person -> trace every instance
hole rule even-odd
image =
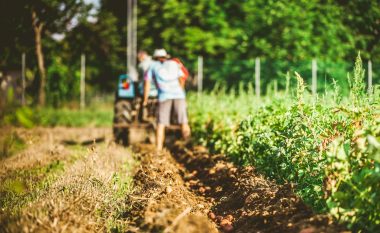
[[[141,50],[142,51],[139,51],[137,56],[138,58],[139,63],[138,65],[139,77],[139,81],[142,81],[146,72],[147,72],[150,66],[153,61],[151,56],[145,51]]]
[[[140,50],[137,55],[138,61],[139,61],[138,68],[138,82],[136,86],[136,91],[137,89],[139,90],[138,94],[142,93],[141,97],[145,96],[144,95],[144,85],[143,86],[144,77],[149,68],[153,61],[152,57],[145,51],[144,50]],[[138,116],[141,121],[143,122],[148,121],[148,116],[149,114],[148,107],[143,105],[143,103],[140,104],[142,104],[141,109]],[[152,85],[149,91],[151,93],[157,93],[156,89],[154,85]]]
[[[180,80],[184,78],[185,75],[181,69],[180,65],[177,62],[170,60],[168,55],[165,49],[155,49],[153,57],[156,61],[153,62],[147,72],[144,78],[144,96],[143,105],[146,105],[148,100],[148,92],[152,81],[155,83],[158,90],[158,111],[157,118],[156,141],[156,149],[162,151],[165,137],[165,127],[170,125],[170,119],[172,107],[177,118],[177,122],[181,125],[182,136],[186,141],[190,136],[190,128],[188,122],[187,110],[185,94],[185,90],[181,85]]]

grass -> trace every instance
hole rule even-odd
[[[69,156],[65,157],[63,161],[55,161],[43,166],[36,166],[30,169],[16,170],[5,176],[0,184],[0,231],[13,232],[18,232],[17,226],[21,223],[23,228],[28,229],[42,230],[50,232],[65,229],[69,232],[78,231],[87,231],[96,232],[100,231],[115,232],[124,232],[128,224],[122,219],[123,215],[129,207],[125,203],[125,199],[132,188],[132,170],[135,165],[129,149],[113,144],[100,143],[88,147],[77,145],[65,146]]]
[[[26,148],[26,145],[24,140],[15,132],[10,132],[10,134],[0,138],[0,159],[3,159],[11,156],[21,151]]]
[[[4,179],[0,185],[0,192],[1,196],[0,201],[0,207],[2,211],[9,212],[14,214],[31,202],[42,192],[47,189],[64,170],[64,162],[57,160],[45,166],[30,168],[32,169],[17,170],[10,174]]]
[[[43,166],[37,166],[30,168],[18,170],[14,170],[3,179],[0,185],[0,207],[4,212],[8,212],[12,214],[16,214],[28,204],[32,202],[50,188],[50,187],[65,170],[65,167],[69,166],[86,155],[87,151],[85,147],[75,145],[73,146],[67,146],[71,154],[64,160],[55,160]]]
[[[95,127],[111,127],[113,118],[113,103],[105,99],[104,102],[100,101],[95,101],[84,109],[80,109],[74,106],[65,106],[61,108],[43,107],[28,107],[10,106],[4,109],[4,113],[0,113],[0,126],[5,126],[9,125],[14,126],[21,126],[27,128],[31,128],[37,126],[42,126],[46,127],[57,126],[80,127],[84,126]]]
[[[113,113],[111,105],[110,107],[95,108],[95,107],[88,108],[84,110],[63,108],[62,109],[44,108],[38,109],[36,110],[37,118],[37,124],[43,126],[59,126],[78,127],[85,126],[102,127],[100,126],[108,127],[112,127],[112,123]]]
[[[133,180],[132,176],[128,175],[128,174],[133,168],[136,164],[128,162],[125,162],[122,167],[121,171],[115,173],[112,178],[112,182],[116,188],[112,194],[112,205],[113,211],[112,209],[111,217],[107,219],[106,224],[108,232],[114,232],[112,233],[121,232],[126,232],[126,224],[122,221],[124,213],[130,208],[130,206],[126,206],[125,202],[126,194],[131,193],[133,188],[132,184]],[[101,210],[99,213],[100,216],[106,212],[106,209]]]

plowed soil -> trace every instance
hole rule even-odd
[[[238,168],[221,155],[212,155],[202,146],[186,147],[178,142],[170,147],[170,151],[156,152],[151,145],[140,145],[134,148],[140,162],[140,166],[136,171],[134,178],[135,191],[128,198],[127,202],[131,208],[123,215],[128,219],[129,225],[128,232],[179,232],[183,233],[202,232],[298,232],[302,233],[323,232],[345,232],[344,228],[335,223],[329,216],[315,214],[294,193],[290,185],[279,185],[269,181],[257,173],[253,167]]]
[[[235,232],[294,232],[301,233],[324,232],[345,232],[344,228],[335,223],[329,216],[315,214],[294,193],[290,185],[279,185],[258,174],[253,167],[237,167],[224,156],[211,154],[203,146],[185,146],[182,142],[169,143],[168,150],[157,153],[153,145],[141,144],[133,147],[132,152],[127,148],[113,144],[111,130],[87,128],[72,129],[66,128],[38,128],[33,130],[13,129],[27,144],[26,149],[0,161],[0,181],[5,181],[20,170],[28,170],[48,165],[57,160],[66,168],[62,172],[55,174],[53,179],[40,189],[32,185],[27,194],[31,196],[17,215],[12,215],[0,208],[0,232],[150,232],[178,233]],[[128,182],[116,182],[122,173],[128,178],[133,175],[133,185],[131,190]],[[132,154],[137,161],[133,163]],[[31,176],[30,182],[34,181]]]

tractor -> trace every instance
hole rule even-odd
[[[127,145],[146,142],[150,143],[154,143],[155,137],[154,130],[155,132],[155,118],[157,102],[157,95],[158,93],[155,85],[151,85],[149,96],[148,105],[145,107],[142,106],[143,98],[143,82],[133,82],[131,78],[128,74],[121,74],[118,79],[118,84],[115,98],[114,107],[113,129],[113,133],[115,141],[120,144]]]

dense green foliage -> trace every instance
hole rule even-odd
[[[260,100],[252,97],[252,93],[242,91],[238,94],[234,93],[227,94],[223,91],[214,90],[211,94],[190,97],[190,110],[193,130],[195,137],[215,151],[224,153],[237,163],[244,165],[254,165],[258,171],[280,183],[290,183],[294,184],[296,192],[310,205],[317,211],[328,212],[355,231],[362,230],[373,232],[379,231],[380,211],[380,182],[379,170],[380,166],[380,148],[379,89],[372,95],[365,94],[365,87],[363,82],[364,74],[360,58],[358,58],[354,74],[350,77],[351,93],[349,98],[341,99],[338,87],[330,94],[326,94],[320,98],[316,98],[308,94],[302,78],[296,75],[298,85],[293,93],[283,93]]]
[[[334,77],[345,91],[345,79],[340,79],[350,68],[346,61],[360,50],[365,60],[372,59],[375,67],[380,60],[379,33],[380,6],[378,0],[350,1],[323,1],[319,0],[305,1],[271,1],[261,0],[237,1],[199,0],[195,1],[163,0],[156,1],[138,0],[138,48],[152,52],[155,48],[164,47],[174,56],[181,57],[192,73],[196,70],[196,59],[199,54],[205,56],[205,86],[210,87],[216,82],[223,82],[231,87],[242,81],[247,83],[253,76],[253,58],[262,57],[262,74],[263,92],[273,80],[278,79],[279,89],[284,88],[284,76],[287,71],[297,70],[306,78],[310,76],[310,62],[312,58],[318,58],[319,63],[320,91],[323,91],[325,78],[330,85]],[[26,52],[28,73],[27,90],[33,98],[37,94],[39,78],[35,53],[34,34],[31,17],[31,9],[36,10],[40,22],[45,25],[42,34],[42,44],[47,71],[51,65],[55,70],[47,73],[50,83],[61,82],[67,84],[70,88],[57,84],[52,85],[60,89],[48,96],[50,104],[57,106],[66,100],[66,93],[77,99],[78,91],[69,91],[77,82],[80,65],[80,56],[83,52],[87,57],[87,85],[105,91],[112,91],[115,85],[115,77],[119,74],[125,72],[126,44],[126,1],[99,0],[99,7],[84,2],[71,0],[59,1],[40,0],[36,1],[17,0],[8,2],[2,0],[0,8],[0,27],[4,30],[0,39],[0,71],[19,69],[21,52]],[[62,39],[56,39],[57,33],[61,35]]]

